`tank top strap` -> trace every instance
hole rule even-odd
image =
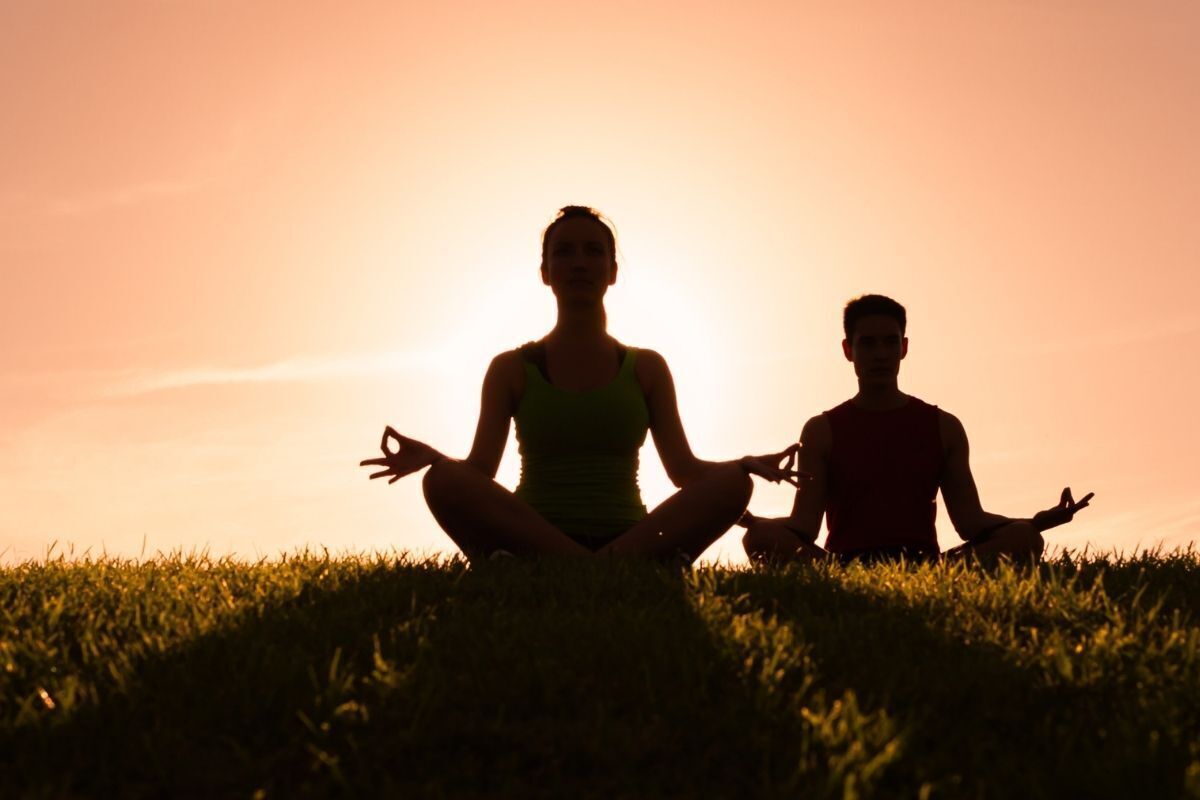
[[[626,379],[633,374],[637,352],[637,348],[619,345],[622,358],[618,374],[618,378]]]

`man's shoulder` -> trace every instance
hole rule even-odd
[[[943,444],[948,450],[961,443],[966,441],[966,433],[965,428],[959,418],[952,413],[942,408],[937,408],[938,426]]]
[[[803,427],[801,435],[801,442],[807,446],[820,446],[828,443],[832,437],[832,430],[827,415],[827,411],[814,416],[807,420]]]

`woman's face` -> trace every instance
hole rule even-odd
[[[551,234],[542,271],[543,282],[550,286],[557,297],[564,300],[589,301],[593,302],[603,297],[608,287],[615,282],[617,270],[614,257],[609,245],[607,233],[601,222],[585,217],[567,218],[556,225]]]

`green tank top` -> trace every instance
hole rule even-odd
[[[637,481],[639,451],[645,440],[649,424],[649,412],[634,370],[637,350],[628,347],[615,379],[604,387],[583,392],[571,392],[551,385],[536,365],[525,360],[525,387],[514,418],[521,462],[521,478],[515,494],[563,532],[587,546],[598,547],[623,532],[647,515]]]

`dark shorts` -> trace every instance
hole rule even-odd
[[[922,548],[901,546],[896,547],[870,548],[840,553],[830,553],[831,557],[843,565],[854,563],[872,564],[881,563],[894,563],[902,561],[909,563],[935,563],[941,559],[941,555],[936,551]]]
[[[964,543],[942,552],[926,548],[906,546],[875,548],[870,548],[842,553],[830,553],[831,557],[843,564],[858,562],[865,563],[894,563],[902,560],[909,563],[936,563],[942,560],[964,556],[976,546],[989,541],[998,530],[1010,523],[1004,522],[987,529]]]

